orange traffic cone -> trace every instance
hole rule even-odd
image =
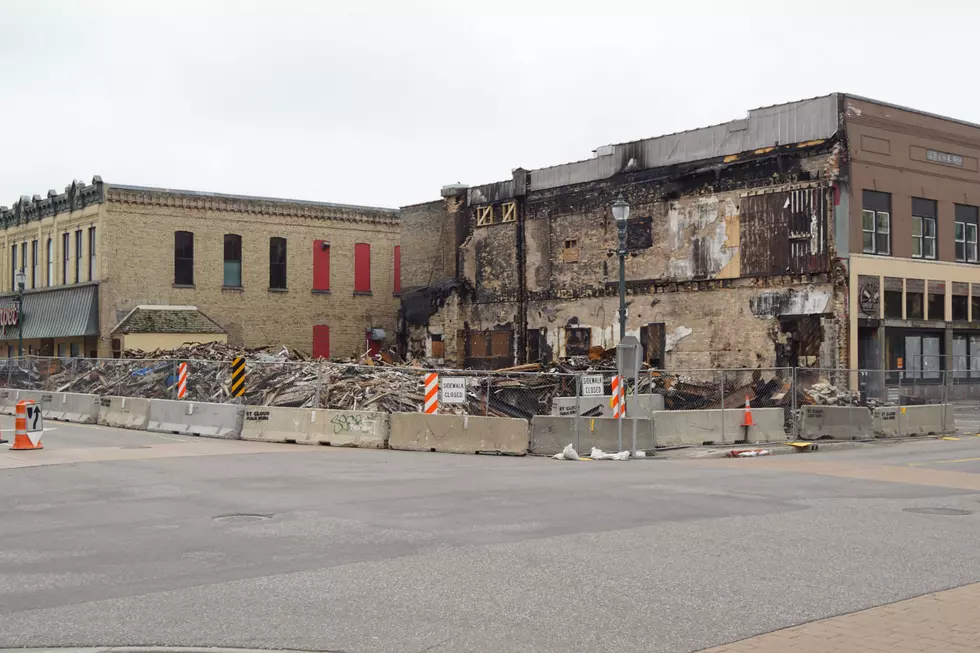
[[[742,427],[747,427],[754,426],[750,405],[750,401],[748,396],[746,396],[744,412]]]
[[[15,431],[15,437],[11,450],[33,450],[44,449],[41,440],[41,431],[31,432],[27,432],[27,404],[34,404],[34,400],[24,400],[18,402],[16,406]]]

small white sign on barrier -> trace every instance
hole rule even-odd
[[[441,377],[439,381],[440,385],[441,399],[441,403],[452,404],[459,404],[466,403],[467,399],[466,394],[466,381],[464,377]]]
[[[603,396],[603,380],[601,375],[588,375],[582,377],[582,396]]]

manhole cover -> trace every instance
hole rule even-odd
[[[273,515],[269,514],[260,514],[236,513],[234,514],[222,515],[213,517],[214,521],[225,524],[244,524],[267,520],[272,518]]]
[[[907,508],[903,511],[915,513],[938,515],[948,515],[955,516],[972,514],[972,511],[962,509],[938,507],[923,507],[921,508]]]

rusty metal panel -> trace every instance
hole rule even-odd
[[[826,188],[816,187],[753,195],[742,198],[740,214],[740,238],[741,276],[771,276],[825,272],[830,268],[827,247],[827,213]]]

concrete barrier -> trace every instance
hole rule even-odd
[[[18,395],[20,391],[13,389],[4,389],[0,391],[0,414],[9,415],[15,415],[16,404],[19,400]]]
[[[245,409],[242,431],[242,439],[269,442],[279,442],[302,443],[306,441],[307,429],[311,419],[312,409],[285,408],[262,406],[252,406]]]
[[[18,401],[33,400],[35,404],[41,406],[42,415],[45,419],[58,420],[62,420],[63,416],[63,412],[61,404],[61,397],[62,393],[49,392],[32,390],[20,390],[18,393]]]
[[[422,413],[395,413],[390,415],[389,448],[394,449],[416,451],[430,451],[471,454],[489,452],[523,455],[527,453],[529,436],[527,421],[522,419],[472,416],[440,415],[426,415]]]
[[[389,436],[389,415],[384,413],[361,411],[327,410],[313,410],[310,421],[307,425],[307,443],[343,447],[370,448],[382,449],[387,447]]]
[[[271,442],[281,442],[363,448],[385,448],[388,436],[388,414],[360,411],[323,410],[269,407],[248,407],[245,412],[242,433],[242,439]]]
[[[611,396],[572,397],[555,397],[552,401],[552,416],[573,417],[577,414],[591,417],[612,417]],[[635,398],[631,395],[627,395],[627,415],[638,417],[652,418],[652,412],[664,409],[664,398],[662,394],[640,394]]]
[[[242,405],[228,404],[219,404],[154,399],[149,401],[149,417],[147,427],[148,431],[237,439],[241,437],[244,409]]]
[[[900,437],[920,435],[938,435],[955,431],[954,410],[950,406],[942,404],[933,405],[881,407],[874,409],[872,419],[874,434],[879,437]]]
[[[97,418],[97,423],[104,426],[141,430],[145,430],[148,426],[149,416],[150,400],[141,398],[123,397],[98,397],[99,405],[99,410]]]
[[[617,420],[612,418],[578,418],[578,436],[576,437],[576,417],[539,416],[532,417],[530,429],[529,452],[541,455],[553,455],[562,451],[571,442],[581,456],[588,456],[593,446],[607,452],[619,452]],[[653,422],[646,418],[624,418],[622,422],[622,438],[623,450],[630,450],[632,446],[632,428],[635,421],[637,429],[637,449],[646,451],[654,448],[654,437]]]
[[[859,406],[819,406],[810,405],[802,407],[799,432],[799,438],[806,440],[829,439],[842,440],[867,439],[873,437],[872,417],[870,409]]]
[[[52,396],[47,413],[41,411],[45,417],[55,420],[76,423],[93,424],[97,422],[100,410],[100,397],[91,394],[71,393],[50,393]]]
[[[722,445],[732,444],[746,440],[750,443],[765,443],[786,441],[787,437],[784,427],[785,415],[783,408],[751,408],[754,425],[746,429],[742,425],[745,412],[741,409],[722,410],[718,409],[662,411],[654,412],[654,437],[657,447],[681,446]]]

